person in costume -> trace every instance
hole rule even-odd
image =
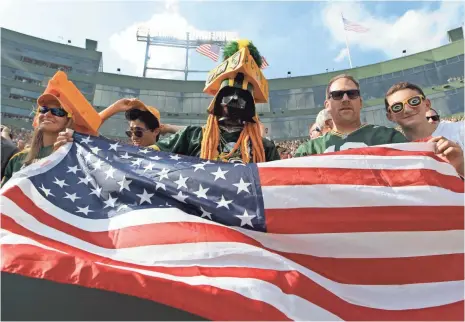
[[[37,113],[34,123],[35,128],[29,148],[22,151],[12,156],[7,165],[5,171],[2,181],[2,186],[11,178],[13,174],[24,167],[50,155],[53,151],[53,146],[58,136],[59,132],[67,128],[72,128],[73,124],[73,119],[72,115],[64,109],[58,97],[52,94],[43,94],[37,99],[38,105]]]
[[[281,159],[273,142],[261,136],[260,124],[256,112],[255,103],[264,103],[268,101],[268,84],[260,69],[262,58],[256,47],[249,40],[240,40],[228,43],[223,50],[223,63],[210,72],[204,92],[215,96],[208,108],[209,115],[205,127],[193,126],[188,126],[175,134],[156,143],[160,150],[184,155],[197,156],[204,159],[228,162],[253,163],[277,160]]]
[[[325,109],[328,110],[332,118],[333,128],[324,135],[304,143],[300,145],[295,154],[296,157],[332,152],[353,148],[357,148],[378,145],[396,143],[403,143],[408,141],[403,134],[392,128],[361,123],[360,116],[363,102],[360,93],[360,88],[359,84],[352,76],[345,74],[341,74],[330,80],[326,92]]]

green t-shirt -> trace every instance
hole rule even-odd
[[[331,131],[320,137],[306,142],[300,145],[295,154],[296,157],[333,152],[344,150],[351,148],[358,148],[385,144],[398,143],[404,143],[408,141],[402,133],[392,128],[367,124],[357,130],[347,135],[342,135],[338,133]]]
[[[202,137],[203,137],[202,127],[196,126],[187,126],[186,128],[164,139],[157,142],[157,145],[161,151],[169,152],[184,155],[200,157],[200,154]],[[218,152],[229,152],[232,147],[239,137],[241,132],[240,131],[232,132],[230,133],[220,129],[222,139],[219,148]],[[262,138],[265,152],[266,161],[270,161],[279,160],[280,158],[274,143],[264,138]],[[238,162],[241,160],[239,148],[229,160],[231,162],[237,161]]]
[[[12,156],[7,165],[5,170],[5,174],[2,180],[2,187],[13,175],[13,174],[23,168],[24,164],[23,164],[26,157],[30,149],[26,149]],[[49,146],[40,148],[37,158],[32,162],[35,162],[50,155],[53,151],[53,145]]]

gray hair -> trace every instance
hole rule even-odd
[[[332,117],[327,109],[322,109],[318,114],[315,122],[321,131],[325,126],[325,122],[332,119]]]

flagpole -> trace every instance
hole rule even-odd
[[[350,52],[348,40],[347,33],[345,29],[345,26],[344,28],[344,32],[345,36],[346,46],[348,54],[349,62],[351,70],[353,68],[352,65],[351,57]],[[342,11],[341,14],[343,25],[344,27],[344,21]]]

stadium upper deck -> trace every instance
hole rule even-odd
[[[205,82],[170,80],[135,77],[101,72],[102,54],[96,50],[97,42],[86,39],[86,49],[49,41],[1,28],[1,61],[2,69],[1,92],[1,113],[26,116],[30,115],[35,101],[58,68],[63,68],[88,99],[98,110],[123,97],[137,97],[146,103],[157,107],[161,112],[163,122],[181,125],[203,125],[206,118],[206,110],[212,97],[202,93]],[[274,79],[269,80],[270,90],[270,103],[257,106],[260,116],[273,139],[283,139],[304,137],[308,136],[308,126],[312,123],[323,106],[326,85],[330,78],[346,71],[359,80],[364,101],[362,120],[374,124],[391,126],[385,116],[383,98],[385,92],[394,83],[401,81],[410,81],[423,87],[434,106],[443,116],[464,111],[463,78],[460,82],[453,79],[463,77],[464,63],[464,41],[461,39],[431,50],[380,63],[356,68],[309,76]],[[121,116],[115,116],[102,126],[102,134],[112,136],[122,136],[126,125]],[[22,121],[3,118],[2,123]],[[30,123],[24,122],[23,127],[30,127]]]

